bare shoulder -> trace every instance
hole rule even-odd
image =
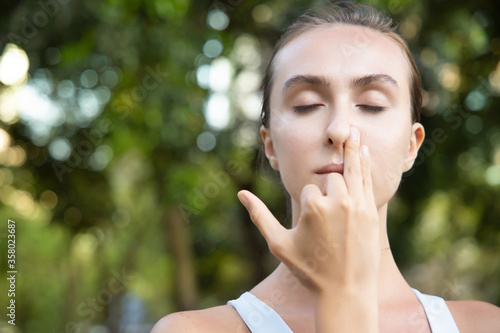
[[[167,315],[158,321],[150,333],[168,333],[197,332],[209,333],[213,332],[244,333],[250,332],[246,326],[232,306],[228,305],[224,305],[202,310],[178,312]]]
[[[466,333],[470,332],[479,333],[491,333],[498,332],[500,325],[500,308],[497,306],[486,302],[478,301],[447,301],[446,303],[461,333]]]

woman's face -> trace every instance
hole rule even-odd
[[[410,106],[410,75],[409,64],[401,49],[393,40],[379,32],[367,28],[345,25],[335,27],[319,28],[304,33],[287,44],[278,54],[275,60],[275,72],[270,101],[271,114],[269,127],[261,130],[266,153],[272,167],[279,171],[283,182],[293,201],[299,202],[302,189],[307,184],[316,184],[322,190],[327,174],[321,173],[326,166],[330,166],[332,171],[343,172],[343,146],[352,126],[359,129],[361,145],[369,146],[374,192],[377,208],[386,204],[396,191],[403,173],[411,167],[424,137],[424,131],[419,123],[412,124]]]

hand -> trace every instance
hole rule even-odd
[[[299,276],[306,287],[316,293],[323,294],[337,294],[342,290],[356,290],[360,288],[376,294],[378,273],[380,258],[379,233],[379,219],[373,193],[368,148],[363,146],[360,153],[359,131],[351,127],[351,136],[346,141],[344,153],[344,174],[333,173],[328,174],[323,190],[312,184],[306,185],[301,192],[300,203],[300,215],[297,226],[289,230],[283,227],[276,219],[261,200],[248,191],[240,191],[237,196],[247,209],[252,220],[264,237],[272,254],[280,260],[295,274]]]

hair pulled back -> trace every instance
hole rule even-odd
[[[270,105],[271,93],[275,69],[275,59],[277,55],[286,45],[299,36],[304,33],[314,29],[327,27],[341,24],[359,26],[369,28],[379,32],[391,38],[401,49],[408,61],[410,68],[410,89],[412,118],[413,122],[418,122],[420,118],[422,99],[422,86],[420,74],[406,43],[396,30],[396,27],[390,17],[369,6],[347,1],[341,1],[328,6],[311,9],[296,19],[285,31],[277,43],[273,52],[271,58],[264,75],[261,87],[263,94],[263,101],[261,113],[261,122],[264,127],[269,127],[271,114]]]

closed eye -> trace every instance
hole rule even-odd
[[[302,112],[311,111],[318,108],[319,107],[324,105],[322,104],[310,104],[312,105],[308,105],[296,106],[293,108],[294,112],[298,112],[298,113]]]
[[[366,111],[377,112],[383,111],[386,109],[383,107],[376,106],[370,105],[358,105],[361,109]]]

